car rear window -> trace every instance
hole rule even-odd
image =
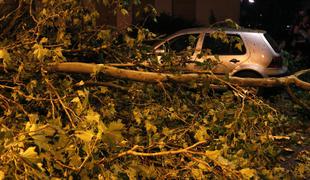
[[[214,36],[210,34],[206,34],[204,38],[203,46],[203,50],[211,50],[211,54],[216,55],[242,55],[246,53],[246,49],[243,42],[241,37],[239,35],[231,34],[226,34],[226,37],[227,41],[224,40],[220,38],[214,37]]]
[[[281,51],[277,43],[276,42],[269,34],[265,33],[264,36],[273,49],[276,53],[280,53]]]

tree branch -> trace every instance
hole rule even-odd
[[[103,64],[94,64],[74,62],[69,62],[67,63],[49,64],[48,70],[52,72],[82,73],[89,74],[95,74],[100,72],[106,75],[111,76],[116,78],[127,79],[138,81],[153,83],[173,81],[173,82],[186,83],[194,81],[208,81],[214,83],[218,80],[222,78],[213,74],[199,74],[197,73],[179,74],[150,72],[131,70],[113,67]],[[310,69],[306,70],[300,71],[292,75],[283,77],[275,78],[250,78],[230,77],[226,80],[231,83],[237,84],[240,86],[247,86],[266,87],[287,86],[291,84],[295,84],[298,87],[306,90],[310,90],[310,83],[303,81],[297,78],[305,73],[309,73]]]
[[[293,102],[297,104],[308,111],[309,113],[310,111],[310,107],[306,104],[298,99],[298,97],[296,97],[296,96],[293,92],[291,88],[288,86],[287,85],[286,90],[288,94],[291,98]]]

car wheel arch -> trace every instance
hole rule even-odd
[[[251,69],[241,69],[243,70],[236,71],[232,74],[231,75],[231,76],[242,77],[248,77],[257,78],[261,78],[266,77],[263,74],[258,71]]]
[[[262,77],[268,77],[268,75],[264,73],[264,71],[265,67],[255,64],[241,64],[241,65],[237,67],[233,70],[230,73],[231,76],[237,75],[235,74],[242,71],[251,71],[257,73]]]

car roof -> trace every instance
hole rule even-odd
[[[197,32],[214,31],[219,31],[236,32],[240,32],[257,33],[265,33],[267,32],[263,30],[259,30],[244,28],[237,28],[239,29],[233,28],[217,28],[201,27],[197,27],[195,28],[191,28],[185,29],[178,31],[175,33],[173,34],[186,33],[193,33]]]

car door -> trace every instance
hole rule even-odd
[[[201,57],[197,60],[201,62],[205,61],[206,62],[210,61],[211,66],[213,64],[212,68],[212,72],[216,74],[227,74],[229,73],[238,66],[248,60],[248,55],[243,41],[240,35],[237,34],[227,33],[220,35],[215,35],[211,32],[212,33],[205,33],[202,43],[201,50]]]

